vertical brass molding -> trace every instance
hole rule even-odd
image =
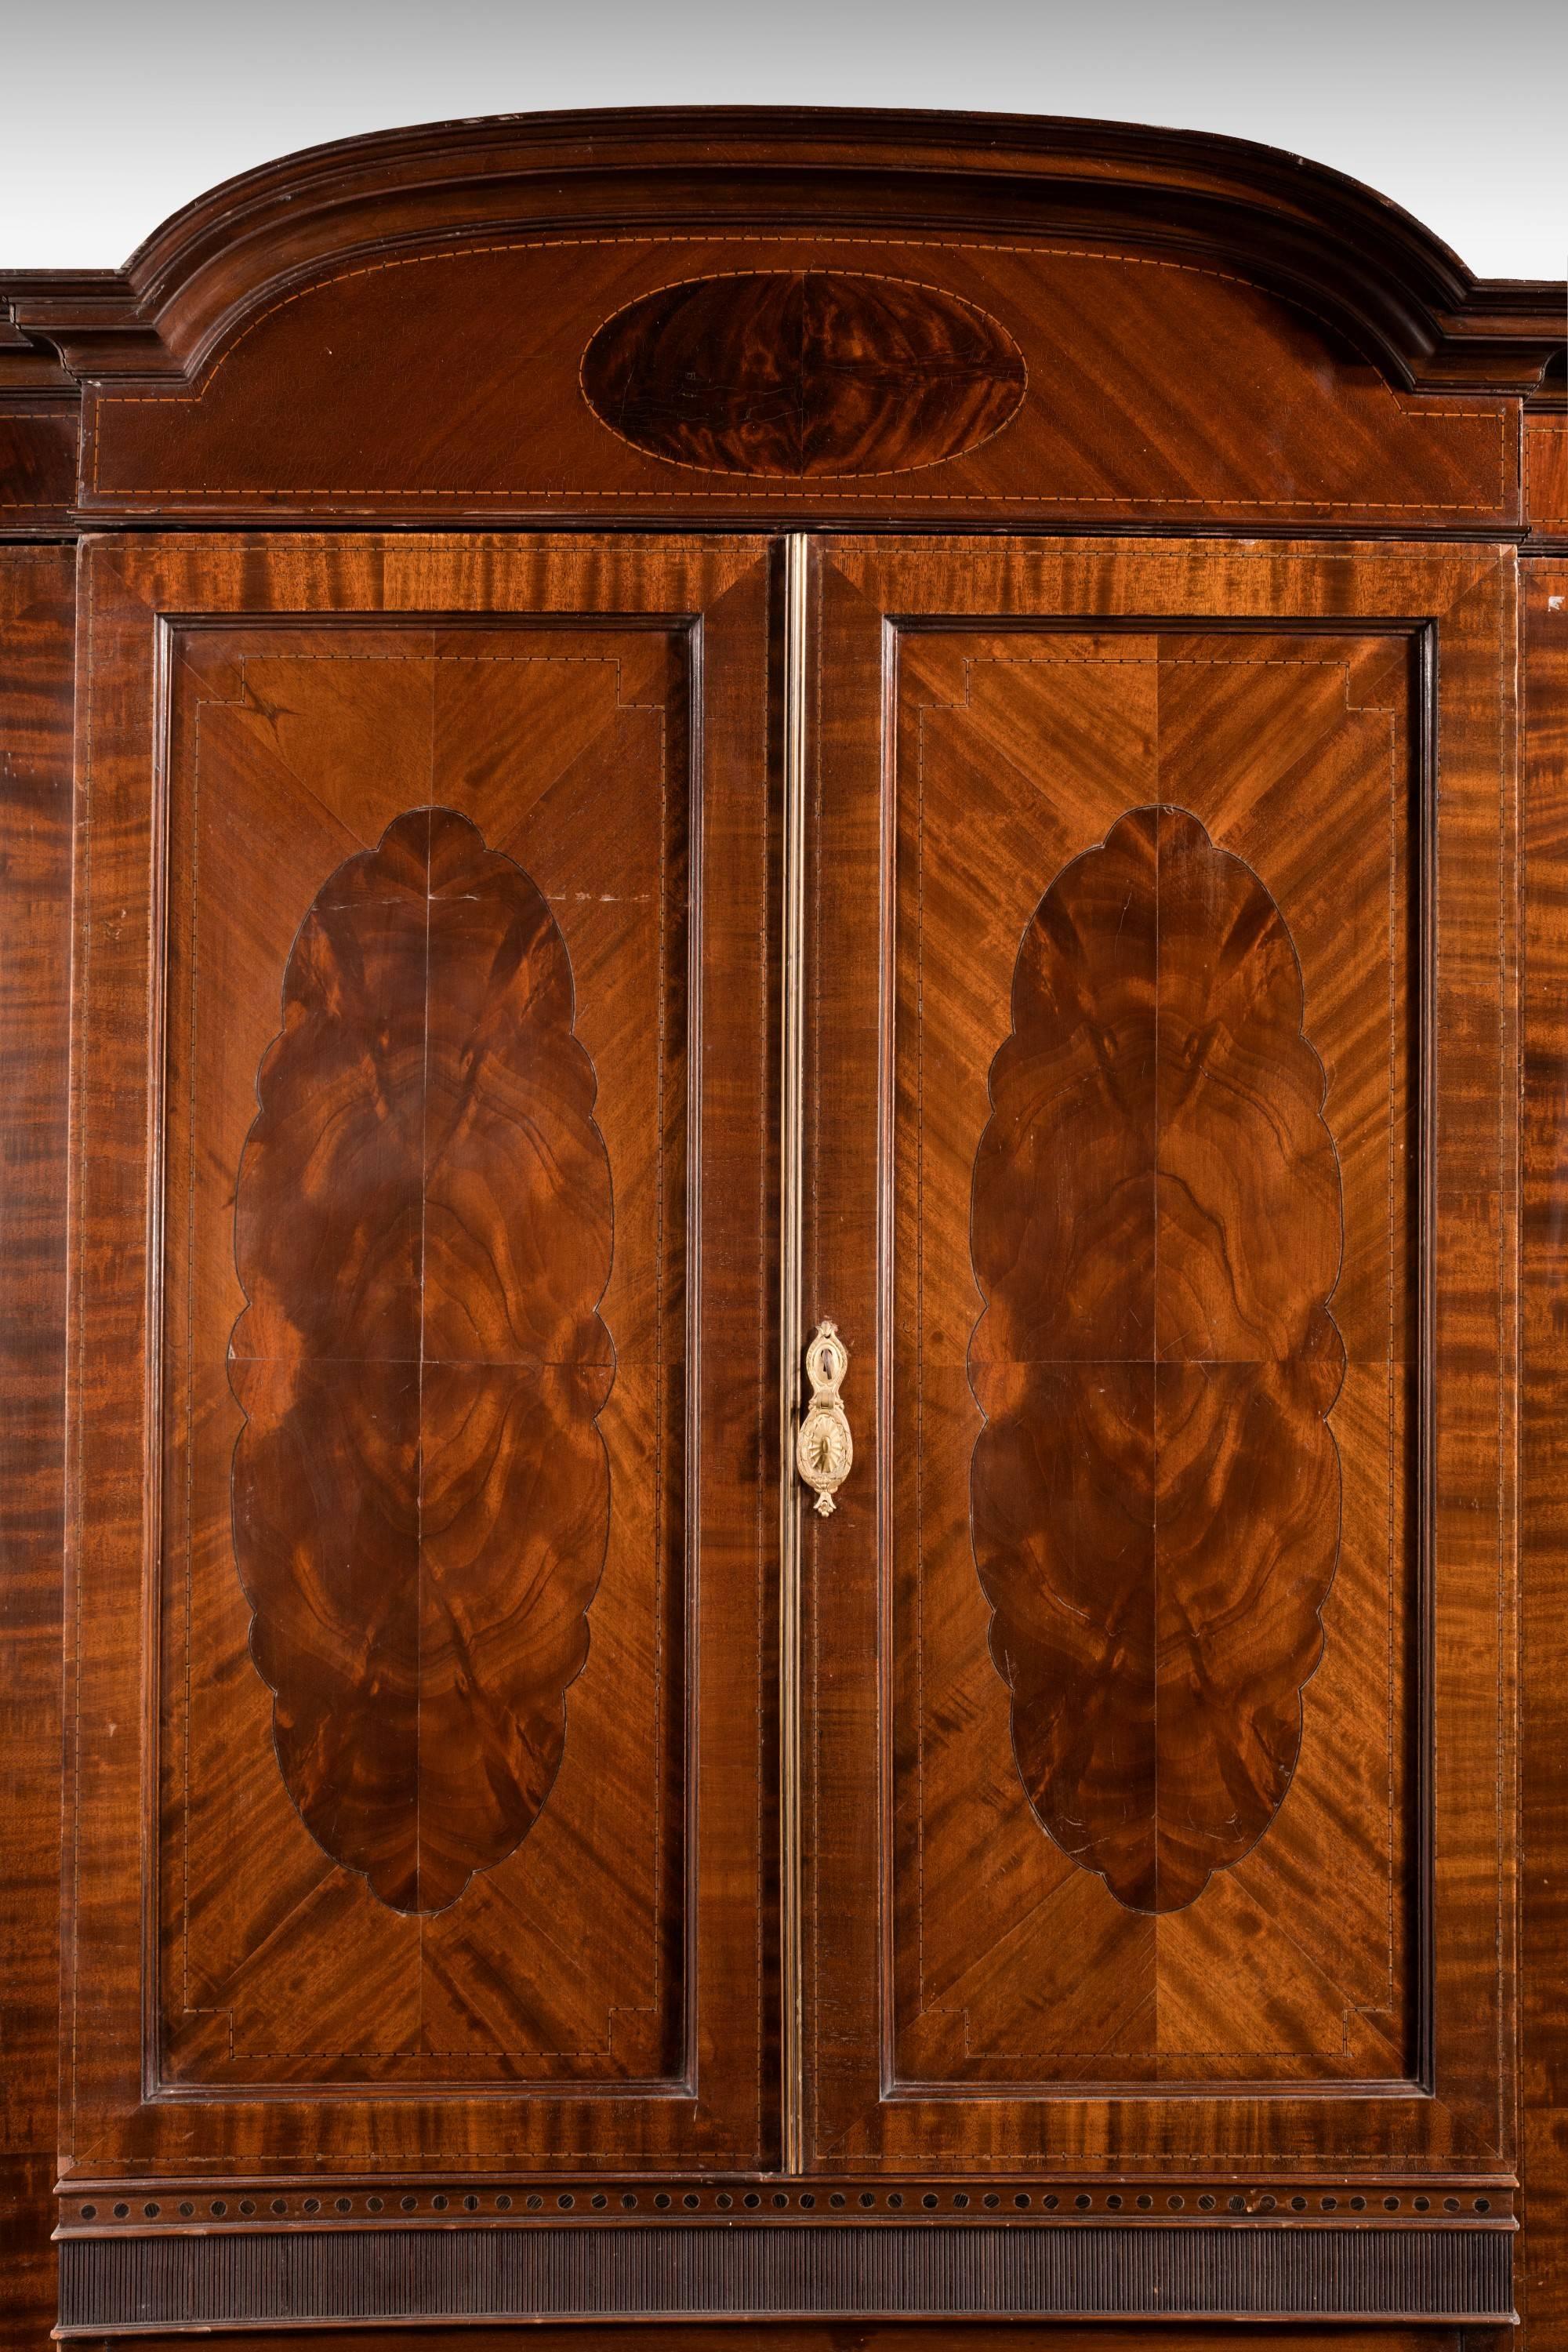
[[[780,1344],[780,1586],[779,1673],[782,2154],[785,2171],[799,2171],[804,2162],[804,1981],[801,1828],[802,1806],[802,1533],[801,1490],[795,1468],[801,1378],[805,1033],[804,981],[805,876],[805,654],[809,540],[805,533],[791,533],[784,541],[784,709],[782,908]]]

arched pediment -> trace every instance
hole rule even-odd
[[[1479,282],[1437,238],[1372,190],[1304,160],[1237,140],[1100,122],[829,110],[668,109],[499,118],[380,134],[303,152],[227,183],[174,216],[117,272],[28,274],[0,281],[19,340],[57,370],[54,398],[82,387],[79,511],[287,518],[331,511],[428,518],[942,520],[1214,526],[1507,529],[1518,522],[1518,400],[1538,387],[1560,336],[1561,289]],[[787,453],[731,462],[774,405],[828,394],[860,407],[806,421],[797,482]],[[659,379],[666,365],[718,388],[694,430],[691,386]],[[658,348],[630,349],[626,320],[659,320]]]
[[[120,272],[24,275],[16,283],[17,319],[55,341],[83,374],[176,373],[188,382],[279,293],[371,253],[511,229],[710,225],[961,231],[980,226],[1026,236],[1092,236],[1223,267],[1318,315],[1397,385],[1532,386],[1561,340],[1560,289],[1477,278],[1440,239],[1388,199],[1331,169],[1260,144],[1209,134],[1089,121],[888,110],[695,107],[591,110],[444,122],[324,144],[268,163],[204,194],[155,231]]]

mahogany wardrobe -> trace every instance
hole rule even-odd
[[[494,119],[356,140],[268,165],[191,205],[117,271],[0,274],[0,1477],[7,2351],[65,2338],[429,2329],[475,2351],[526,2319],[545,2347],[1094,2352],[1475,2352],[1568,2346],[1568,404],[1562,285],[1478,281],[1428,231],[1359,184],[1262,146],[1111,124],[824,111],[672,110]]]

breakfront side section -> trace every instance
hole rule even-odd
[[[0,893],[0,980],[5,1011],[0,1045],[0,1159],[5,1170],[5,1245],[0,1250],[0,1349],[6,1407],[0,1418],[0,1580],[5,1704],[0,1709],[0,1801],[5,1824],[4,1895],[0,1899],[0,2344],[36,2347],[46,2339],[56,2305],[53,2230],[57,2126],[61,1654],[61,1457],[65,1364],[65,1229],[60,1209],[65,1174],[69,963],[74,556],[71,547],[41,541],[0,545],[0,829],[5,868]]]
[[[1368,190],[1267,149],[1116,125],[700,110],[437,125],[292,157],[196,201],[119,270],[0,280],[0,930],[5,966],[5,1628],[20,1704],[0,1725],[12,2004],[5,2187],[24,2259],[0,2284],[4,2352],[66,2337],[381,2327],[541,2326],[548,2352],[670,2325],[812,2352],[938,2320],[960,2352],[1215,2351],[1241,2324],[1294,2352],[1495,2352],[1516,2326],[1552,2352],[1568,2186],[1552,1990],[1561,1878],[1559,1190],[1563,460],[1562,288],[1489,284]]]

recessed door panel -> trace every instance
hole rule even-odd
[[[1414,1868],[1406,1782],[1415,1554],[1408,1539],[1419,1217],[1410,1117],[1417,1034],[1410,877],[1421,810],[1413,782],[1409,638],[1169,634],[933,638],[902,669],[897,953],[899,988],[893,1171],[898,1233],[894,1332],[896,1746],[899,2078],[982,2084],[1409,2078],[1415,2003],[1408,1966]],[[919,663],[927,651],[963,677],[956,700]]]
[[[691,785],[682,628],[366,628],[348,620],[309,627],[174,631],[165,1281],[164,2068],[174,2081],[679,2081],[684,2069],[687,1314]]]

